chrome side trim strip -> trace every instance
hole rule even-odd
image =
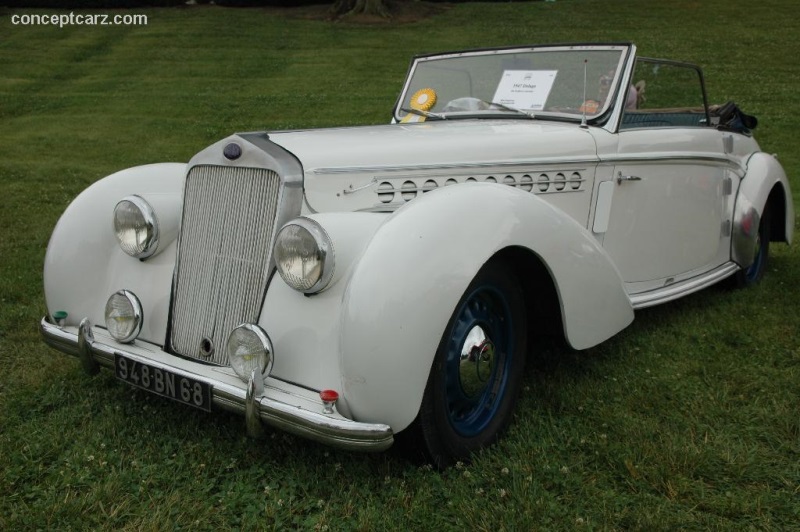
[[[703,275],[657,289],[630,295],[631,303],[634,309],[641,309],[675,300],[708,287],[730,276],[740,269],[734,262],[729,262]]]
[[[738,159],[724,154],[716,155],[705,152],[696,154],[677,153],[671,154],[665,154],[661,153],[604,157],[600,158],[592,157],[552,157],[510,162],[499,161],[464,164],[446,164],[424,165],[327,167],[309,169],[308,173],[319,175],[338,174],[373,173],[377,174],[403,172],[411,173],[416,172],[454,170],[468,170],[539,167],[546,166],[562,166],[566,165],[575,166],[591,164],[610,164],[650,162],[655,163],[667,161],[682,161],[705,162],[716,164],[724,163],[735,169],[743,170],[743,166]],[[421,174],[414,177],[428,177]],[[389,179],[388,175],[379,179]]]
[[[598,163],[603,164],[640,163],[658,163],[666,161],[676,162],[681,161],[714,163],[715,164],[724,163],[733,168],[739,169],[743,169],[741,162],[737,159],[727,155],[714,155],[704,151],[702,154],[696,154],[676,153],[672,154],[664,153],[616,156],[601,157]]]
[[[245,416],[248,406],[255,412],[249,418],[248,426],[258,417],[262,422],[294,434],[342,449],[364,451],[383,451],[393,444],[393,431],[387,424],[358,422],[343,417],[339,414],[327,415],[322,413],[322,402],[310,400],[308,391],[281,382],[281,388],[265,385],[260,393],[255,382],[249,398],[246,384],[224,372],[222,368],[185,359],[179,359],[162,351],[161,347],[138,340],[133,344],[121,345],[109,338],[96,338],[88,320],[84,320],[80,328],[70,327],[60,328],[45,317],[40,321],[40,332],[46,344],[69,355],[80,357],[81,348],[95,365],[113,368],[115,352],[134,360],[182,376],[205,382],[212,387],[212,405]],[[174,360],[176,364],[166,363],[167,359]],[[312,410],[319,403],[319,412]]]
[[[457,164],[409,165],[398,166],[324,167],[311,169],[307,171],[317,175],[332,174],[368,173],[401,172],[408,172],[473,169],[498,168],[506,168],[557,165],[562,166],[566,164],[571,165],[579,165],[596,164],[599,160],[595,157],[552,157],[510,162],[506,161],[499,161],[465,164],[461,163]]]

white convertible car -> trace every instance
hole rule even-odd
[[[413,435],[437,465],[464,458],[494,441],[510,421],[532,335],[560,334],[573,349],[588,349],[629,326],[637,309],[670,301],[722,281],[745,287],[763,276],[771,241],[791,242],[794,218],[789,182],[775,156],[762,152],[750,133],[757,121],[731,104],[709,106],[701,70],[695,65],[638,57],[631,43],[514,47],[418,56],[412,62],[389,125],[329,129],[240,133],[207,147],[188,162],[149,165],[123,170],[95,183],[73,201],[56,226],[47,250],[44,277],[48,314],[39,324],[46,344],[80,358],[88,373],[106,365],[124,382],[195,408],[240,411],[251,435],[269,425],[343,449],[386,450],[401,430]]]

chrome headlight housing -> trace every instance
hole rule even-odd
[[[106,327],[113,338],[122,343],[130,343],[138,336],[141,331],[143,323],[143,315],[141,303],[133,293],[127,290],[120,290],[111,295],[107,302],[105,309],[105,321]]]
[[[136,195],[132,195],[124,198],[115,206],[113,218],[114,232],[121,248],[126,254],[139,259],[145,259],[151,256],[158,249],[159,235],[159,227],[155,213],[151,205],[141,197]]]
[[[319,292],[327,286],[333,276],[334,268],[334,257],[333,248],[330,238],[321,226],[314,220],[302,217],[293,220],[282,227],[277,236],[274,248],[274,256],[278,272],[282,278],[288,285],[296,290],[309,294]]]
[[[274,361],[272,344],[267,334],[258,325],[242,324],[234,329],[229,336],[226,347],[229,362],[233,370],[246,383],[254,370],[259,374],[267,376],[270,372]]]

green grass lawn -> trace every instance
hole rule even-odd
[[[624,529],[797,530],[800,522],[800,342],[798,246],[774,245],[769,272],[759,287],[737,292],[714,288],[665,306],[640,312],[632,326],[601,346],[577,354],[552,343],[541,345],[529,367],[516,419],[507,437],[472,462],[441,473],[407,459],[399,450],[371,455],[344,453],[281,433],[271,433],[263,442],[247,439],[241,417],[193,411],[121,385],[106,371],[92,378],[83,374],[78,361],[47,348],[38,337],[37,322],[45,312],[40,271],[50,232],[66,205],[87,185],[120,168],[160,161],[186,161],[203,147],[235,131],[386,123],[412,54],[470,47],[569,41],[634,41],[644,55],[696,62],[704,66],[711,102],[734,100],[761,120],[755,135],[765,151],[777,153],[791,179],[798,209],[800,162],[795,121],[800,73],[800,20],[794,0],[679,0],[668,2],[563,0],[548,2],[457,5],[419,23],[360,25],[303,18],[290,11],[225,9],[214,7],[140,10],[150,21],[142,27],[12,26],[10,10],[0,11],[0,530],[285,528],[382,530],[387,529],[541,530]]]

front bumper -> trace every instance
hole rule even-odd
[[[384,424],[356,422],[343,417],[335,411],[331,414],[324,413],[319,397],[311,391],[283,382],[276,383],[280,388],[268,381],[263,385],[243,382],[228,368],[203,364],[164,353],[159,346],[139,340],[122,347],[102,329],[93,329],[88,319],[84,319],[78,327],[61,327],[52,323],[45,316],[40,323],[40,331],[46,344],[58,350],[80,358],[85,369],[89,374],[97,372],[101,365],[113,369],[115,353],[136,361],[179,375],[206,382],[212,387],[212,406],[244,415],[249,434],[258,434],[262,423],[338,448],[362,451],[383,451],[393,444],[392,428]]]

